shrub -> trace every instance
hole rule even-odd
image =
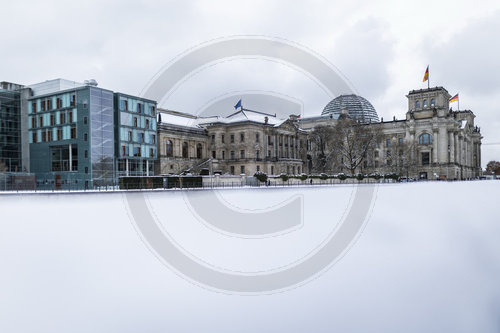
[[[281,180],[285,182],[289,180],[289,176],[286,174],[282,173],[281,175],[280,173],[280,178],[283,179]]]
[[[260,171],[259,171],[255,173],[254,176],[255,177],[261,182],[265,182],[269,179],[268,178],[267,174],[264,173]]]
[[[382,177],[381,175],[377,173],[373,173],[372,175],[371,173],[369,177],[377,180],[381,179]]]
[[[337,175],[337,178],[343,181],[343,180],[347,179],[347,176],[343,173],[341,173]]]
[[[305,175],[304,173],[300,175],[299,178],[301,181],[305,181],[308,177],[306,173]]]
[[[325,180],[328,179],[328,175],[324,173],[321,173],[319,177],[321,180]]]
[[[362,181],[363,180],[365,176],[363,174],[359,173],[356,177],[358,181]]]

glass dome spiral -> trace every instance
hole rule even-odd
[[[323,110],[322,115],[331,115],[335,118],[337,118],[341,115],[343,110],[347,110],[350,118],[356,119],[365,122],[378,122],[379,120],[378,115],[375,109],[369,101],[362,97],[354,94],[347,95],[341,95],[337,97],[328,103]]]

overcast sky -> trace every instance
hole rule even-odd
[[[174,57],[199,44],[217,38],[238,35],[262,35],[283,38],[300,44],[320,54],[339,69],[352,83],[359,94],[369,99],[383,118],[404,117],[407,107],[405,95],[409,90],[427,87],[421,80],[426,67],[429,63],[431,84],[443,86],[452,94],[460,92],[460,108],[473,110],[484,137],[483,166],[489,159],[500,159],[500,138],[497,102],[500,98],[500,47],[497,40],[500,29],[500,3],[496,1],[453,1],[447,2],[425,1],[351,1],[347,2],[321,1],[298,2],[282,1],[102,1],[69,2],[56,0],[38,1],[2,1],[2,19],[0,80],[30,84],[57,77],[78,81],[95,78],[101,87],[132,94],[139,94],[153,76]],[[273,91],[301,100],[306,115],[319,114],[330,98],[304,74],[282,64],[256,59],[242,59],[216,65],[201,71],[185,81],[161,106],[188,112],[195,112],[215,98],[234,91],[253,90]]]

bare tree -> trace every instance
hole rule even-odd
[[[332,168],[335,159],[334,150],[334,128],[335,127],[331,126],[320,125],[315,127],[312,131],[309,136],[309,140],[311,145],[310,153],[312,162],[312,172],[326,172]]]
[[[385,162],[384,169],[390,172],[396,173],[401,176],[402,175],[406,175],[407,178],[412,173],[414,168],[416,164],[416,158],[414,152],[415,144],[412,142],[402,142],[404,143],[390,144],[392,145],[385,150],[386,158]]]
[[[500,175],[500,162],[496,161],[491,161],[487,163],[486,170],[487,172],[491,172],[497,175]]]
[[[341,167],[348,169],[352,176],[355,174],[357,168],[367,159],[368,153],[374,149],[378,140],[379,140],[381,131],[379,127],[373,124],[363,123],[354,119],[349,118],[342,114],[333,129],[333,149],[337,155],[337,161]]]

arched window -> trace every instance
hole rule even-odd
[[[199,143],[198,142],[196,149],[196,157],[199,159],[203,158],[202,157],[202,145]]]
[[[428,105],[428,102],[425,98],[423,102],[423,106],[425,109]]]
[[[188,144],[187,142],[183,142],[182,147],[182,158],[188,158]]]
[[[420,109],[420,101],[416,101],[415,103],[415,107],[416,109]]]
[[[431,107],[434,107],[435,105],[435,100],[433,97],[431,100]]]
[[[419,135],[419,144],[424,145],[433,143],[432,142],[432,136],[430,134],[426,133]]]
[[[169,157],[173,157],[173,144],[171,140],[167,140],[166,147],[166,156]]]

